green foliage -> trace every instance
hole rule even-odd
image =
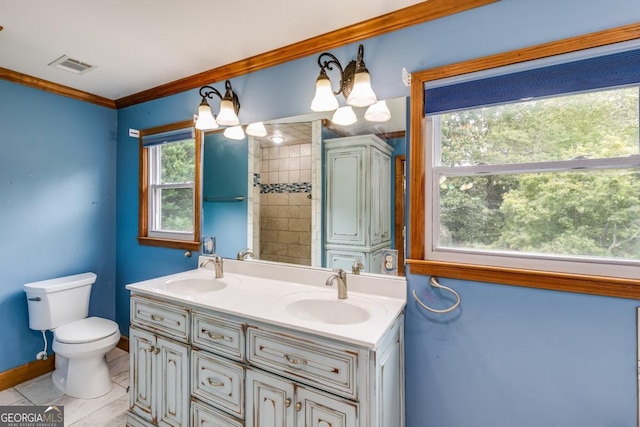
[[[193,182],[195,179],[195,140],[192,139],[168,144],[161,146],[161,183],[176,183]]]
[[[633,169],[473,176],[440,178],[442,244],[457,247],[483,248],[523,252],[640,259],[640,171]],[[613,158],[639,154],[638,112],[638,88],[626,88],[449,113],[442,116],[442,165],[447,166],[462,166],[568,160],[576,158]]]
[[[161,229],[167,231],[192,232],[194,228],[193,219],[193,192],[191,188],[181,188],[179,189],[164,189],[162,192],[162,202]]]
[[[195,140],[191,139],[161,146],[161,184],[167,184],[195,182]],[[161,229],[165,231],[171,231],[192,232],[194,228],[193,219],[193,190],[189,188],[162,189],[161,202]]]

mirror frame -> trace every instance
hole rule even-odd
[[[409,207],[410,211],[409,226],[409,254],[407,262],[411,273],[429,276],[439,276],[459,279],[528,287],[636,299],[640,298],[640,286],[636,280],[613,277],[593,276],[518,269],[503,268],[457,263],[429,261],[425,259],[425,247],[427,243],[425,224],[425,204],[426,196],[424,122],[423,112],[424,98],[424,86],[427,82],[553,56],[632,40],[640,38],[640,23],[628,25],[533,46],[480,58],[412,73],[410,117],[410,176]]]

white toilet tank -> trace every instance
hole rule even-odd
[[[28,300],[29,328],[36,330],[49,330],[87,317],[91,287],[97,278],[96,274],[91,272],[25,284],[24,289]]]

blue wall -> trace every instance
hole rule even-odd
[[[202,236],[215,236],[217,244],[216,253],[225,258],[235,258],[238,251],[247,247],[248,202],[247,198],[248,186],[248,140],[230,140],[224,137],[221,132],[207,134],[204,139],[203,156],[203,195],[208,198],[219,199],[218,201],[204,201],[202,205]],[[239,202],[229,200],[242,195],[245,199]]]
[[[3,341],[0,357],[0,372],[30,362],[43,347],[42,334],[29,329],[26,299],[23,290],[24,283],[90,271],[98,275],[92,290],[90,314],[115,319],[115,213],[116,111],[4,81],[0,81],[0,232],[0,335]]]
[[[442,279],[462,294],[462,308],[449,316],[432,316],[419,309],[409,297],[406,321],[406,405],[407,427],[516,426],[635,426],[637,402],[635,311],[636,301]],[[505,0],[491,5],[365,41],[365,59],[379,98],[409,96],[409,90],[401,82],[402,66],[411,72],[583,34],[640,21],[640,3],[636,0],[583,0]],[[118,111],[117,264],[117,318],[125,334],[128,322],[128,292],[123,288],[127,283],[195,267],[195,259],[184,258],[183,251],[145,247],[137,245],[137,142],[126,135],[129,127],[140,129],[191,118],[199,102],[196,89]],[[318,69],[315,55],[231,80],[242,101],[241,119],[245,123],[308,113]],[[447,303],[445,295],[431,293],[427,277],[408,275],[409,290],[417,290],[434,305]],[[355,56],[356,44],[331,51],[345,62]]]

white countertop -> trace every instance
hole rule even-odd
[[[406,282],[403,278],[374,275],[353,275],[349,273],[347,280],[348,300],[338,300],[336,286],[326,287],[325,283],[332,271],[322,269],[255,261],[240,261],[224,259],[224,278],[214,279],[213,265],[176,274],[130,284],[125,287],[133,293],[164,298],[203,308],[339,340],[368,348],[376,348],[385,333],[402,311],[406,303]],[[339,324],[305,320],[287,310],[287,304],[303,298],[320,298],[359,306],[370,312],[368,319],[358,323]],[[179,278],[201,278],[224,282],[224,288],[213,292],[194,292],[188,293],[178,290],[167,289],[166,284]],[[208,258],[200,257],[199,265]]]

